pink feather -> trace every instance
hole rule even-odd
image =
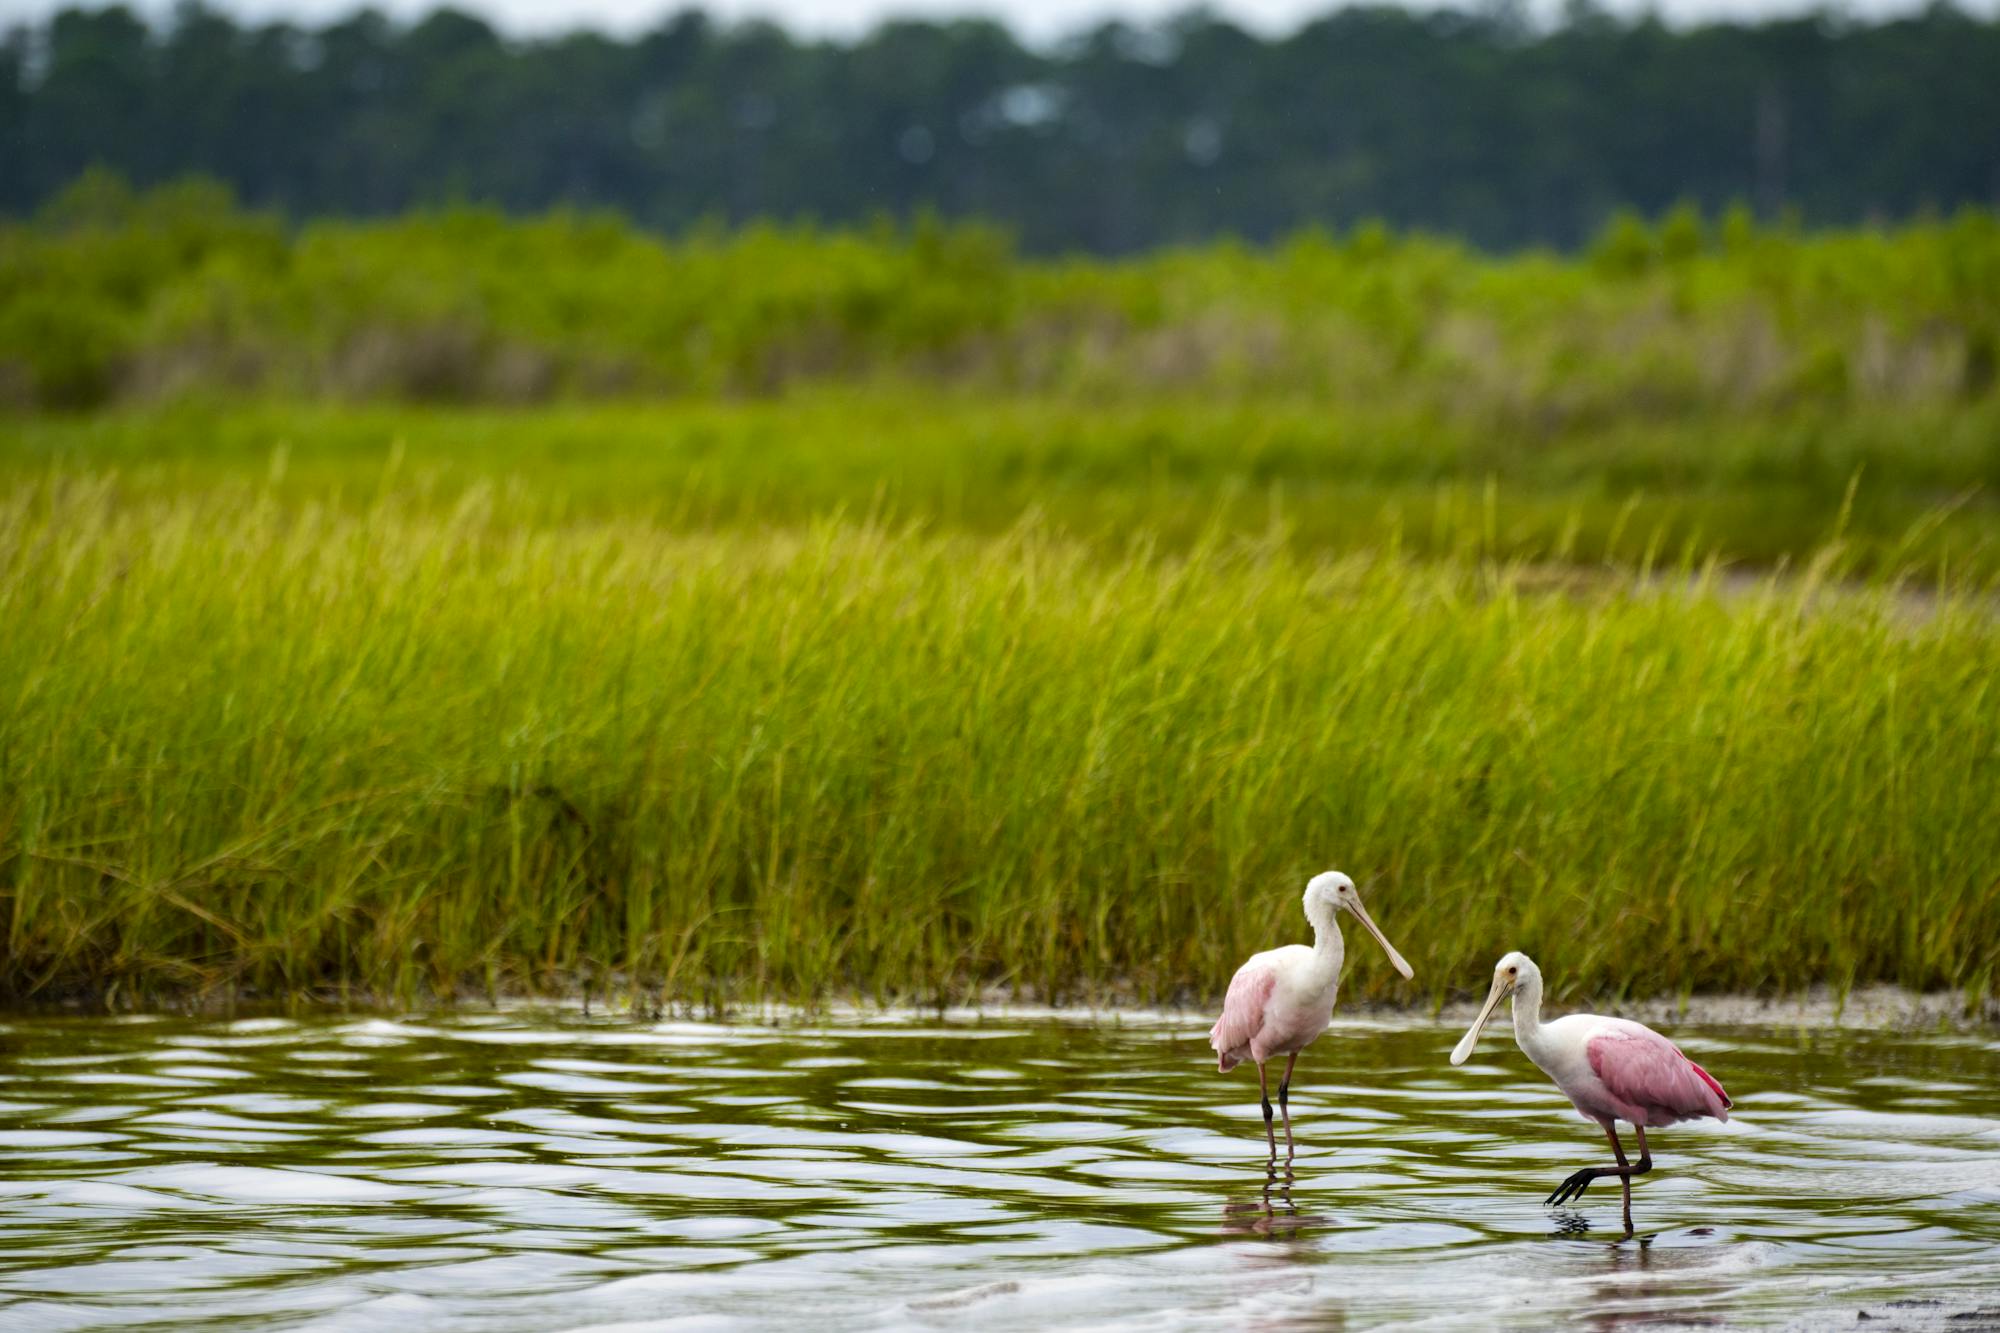
[[[1235,973],[1228,989],[1222,1013],[1211,1030],[1210,1041],[1218,1056],[1218,1070],[1228,1072],[1249,1053],[1252,1040],[1263,1028],[1266,1008],[1276,983],[1276,968],[1266,959],[1254,958]]]
[[[1598,1097],[1572,1095],[1580,1110],[1591,1116],[1609,1114],[1641,1126],[1662,1126],[1706,1116],[1726,1121],[1732,1102],[1720,1084],[1665,1037],[1639,1024],[1612,1018],[1588,1038],[1585,1047],[1589,1064],[1608,1099],[1600,1106]]]

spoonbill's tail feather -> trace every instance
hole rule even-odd
[[[1688,1064],[1693,1071],[1715,1094],[1720,1100],[1724,1112],[1733,1108],[1733,1102],[1721,1084],[1699,1064],[1689,1060]],[[1720,1118],[1726,1119],[1726,1115]]]

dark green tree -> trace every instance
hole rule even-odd
[[[1886,219],[2000,202],[2000,23],[1943,6],[1872,25],[1819,15],[1678,29],[1571,1],[1557,25],[1538,31],[1515,0],[1421,13],[1390,6],[1339,7],[1281,40],[1264,40],[1200,9],[1153,28],[1107,23],[1049,51],[1028,50],[992,22],[894,22],[849,45],[800,41],[770,24],[722,25],[687,11],[628,41],[585,32],[529,41],[508,39],[472,13],[446,8],[404,25],[367,9],[317,29],[244,24],[190,0],[152,27],[126,8],[73,9],[0,38],[0,208],[21,215],[96,164],[144,185],[194,172],[225,180],[248,202],[294,214],[377,214],[454,200],[518,209],[613,207],[660,228],[773,216],[845,223],[932,211],[997,219],[1034,249],[1116,252],[1227,233],[1261,241],[1306,226],[1348,227],[1368,218],[1452,233],[1489,247],[1583,244],[1622,208],[1656,216],[1683,200],[1714,215],[1736,202],[1817,224]]]

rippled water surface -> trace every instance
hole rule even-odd
[[[1496,1029],[1464,1070],[1445,1065],[1455,1031],[1422,1026],[1337,1026],[1303,1057],[1293,1101],[1302,1141],[1294,1181],[1267,1183],[1253,1070],[1217,1075],[1195,1020],[1089,1025],[1008,1017],[784,1027],[663,1024],[525,1012],[439,1020],[16,1020],[0,1026],[0,1328],[47,1330],[133,1324],[410,1328],[1054,1327],[1725,1326],[2000,1329],[2000,1044],[1990,1035],[1889,1036],[1734,1029],[1674,1033],[1739,1099],[1733,1122],[1658,1132],[1655,1171],[1634,1190],[1639,1237],[1620,1242],[1616,1190],[1598,1184],[1573,1210],[1547,1211],[1540,1201],[1575,1166],[1601,1164],[1605,1145]]]

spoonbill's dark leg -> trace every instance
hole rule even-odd
[[[1624,1199],[1624,1222],[1626,1234],[1629,1238],[1634,1233],[1631,1212],[1631,1177],[1648,1172],[1651,1168],[1650,1151],[1645,1138],[1643,1126],[1635,1125],[1634,1129],[1640,1149],[1640,1157],[1637,1166],[1624,1174],[1621,1179]],[[1622,1151],[1617,1154],[1621,1167],[1626,1166]],[[1614,1147],[1618,1145],[1614,1136]]]
[[[1273,1110],[1269,1095],[1265,1064],[1260,1060],[1257,1065],[1260,1079],[1260,1102],[1267,1135],[1267,1144],[1269,1148],[1269,1159],[1275,1170],[1275,1140],[1273,1130]]]
[[[1297,1057],[1297,1052],[1293,1052],[1288,1058],[1286,1069],[1281,1081],[1279,1091],[1279,1102],[1287,1138],[1287,1160],[1288,1165],[1294,1160],[1295,1148],[1292,1126],[1289,1115],[1288,1100],[1289,1085]]]
[[[1593,1180],[1608,1177],[1619,1177],[1623,1189],[1625,1208],[1624,1214],[1628,1235],[1631,1230],[1630,1205],[1630,1181],[1633,1176],[1644,1174],[1651,1169],[1650,1155],[1642,1128],[1635,1126],[1641,1151],[1637,1167],[1629,1165],[1615,1130],[1615,1122],[1607,1120],[1601,1122],[1618,1163],[1615,1168],[1586,1168],[1573,1173],[1545,1201],[1545,1205],[1554,1206],[1572,1201],[1580,1197]]]

